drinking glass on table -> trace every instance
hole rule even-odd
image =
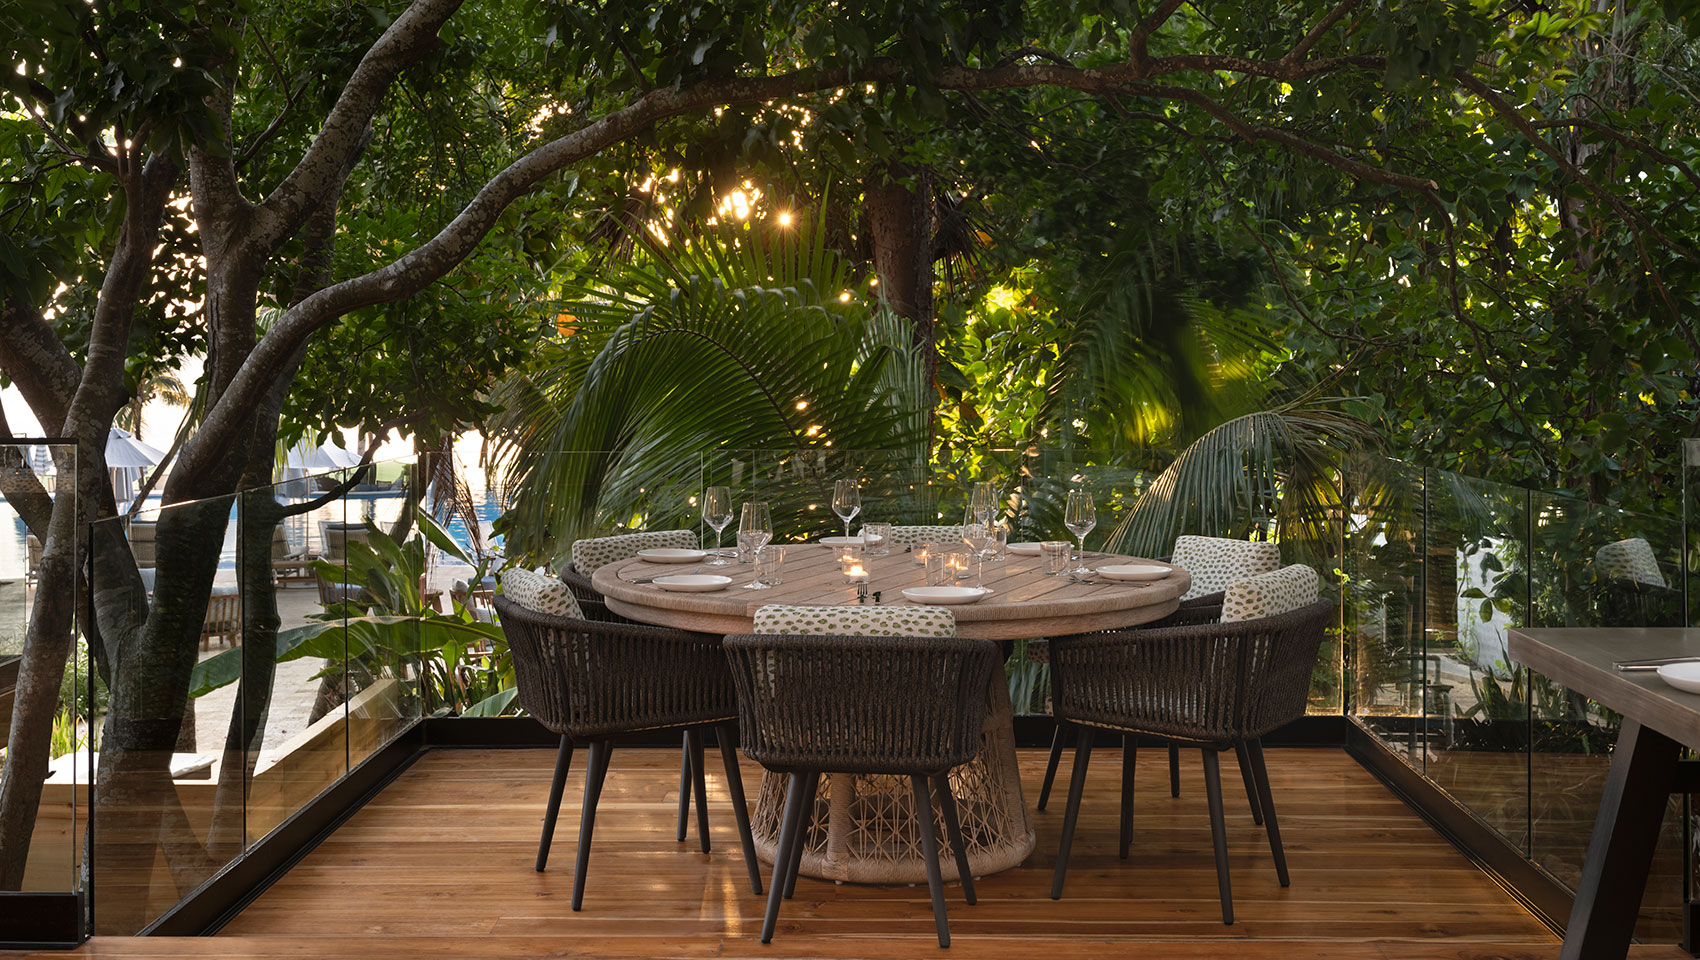
[[[990,536],[986,553],[992,561],[1007,561],[1007,545],[1010,531],[1008,521],[1002,518],[996,518],[990,522]]]
[[[1040,545],[1046,576],[1060,576],[1067,572],[1070,562],[1070,553],[1072,545],[1064,541],[1042,541]]]
[[[769,544],[761,548],[755,555],[755,578],[751,583],[746,585],[746,589],[765,589],[782,584],[782,568],[786,553],[786,546]]]
[[[968,545],[974,556],[978,558],[983,556],[991,537],[990,525],[985,522],[974,519],[975,511],[971,505],[968,510],[961,528],[961,538]]]
[[[729,562],[722,554],[720,548],[723,531],[732,519],[732,505],[730,488],[726,486],[711,486],[706,489],[703,501],[702,515],[704,522],[716,532],[716,545],[711,558],[706,561],[706,565],[725,565]]]
[[[1064,518],[1066,528],[1078,538],[1080,547],[1080,566],[1073,571],[1076,575],[1090,575],[1090,571],[1085,562],[1084,538],[1096,525],[1095,507],[1091,493],[1084,490],[1072,490],[1067,495]]]
[[[995,484],[990,481],[981,481],[974,484],[971,491],[970,506],[970,512],[975,519],[982,523],[989,523],[994,512],[995,496]]]
[[[742,505],[738,534],[740,549],[748,549],[752,555],[772,540],[772,527],[769,506],[766,502],[748,502]]]
[[[883,522],[864,522],[861,531],[867,556],[873,557],[880,556],[887,556],[890,552],[891,524]]]
[[[844,524],[844,535],[847,540],[850,535],[850,522],[861,510],[861,500],[855,479],[836,481],[832,506],[834,512]]]

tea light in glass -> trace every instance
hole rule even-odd
[[[869,581],[869,572],[861,559],[850,557],[844,557],[840,559],[842,573],[848,581],[853,583]]]
[[[933,547],[932,542],[923,542],[915,545],[912,549],[912,554],[914,561],[917,565],[925,566]]]

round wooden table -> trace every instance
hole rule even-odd
[[[658,564],[635,559],[607,564],[594,572],[591,584],[606,597],[609,609],[637,621],[709,633],[750,633],[757,608],[769,604],[856,604],[857,590],[840,572],[837,548],[816,544],[788,544],[781,585],[761,590],[743,589],[754,577],[751,563],[710,566]],[[1115,555],[1089,554],[1088,566],[1134,561],[1171,567],[1170,575],[1157,581],[1080,583],[1044,574],[1040,557],[1013,556],[984,564],[982,583],[996,592],[976,603],[952,606],[960,635],[1002,640],[1033,639],[1130,626],[1157,620],[1175,611],[1192,578],[1183,569],[1155,561]],[[914,824],[911,794],[906,778],[832,774],[822,778],[799,872],[820,879],[874,883],[921,883],[927,879]],[[1034,848],[1034,834],[1024,801],[1016,760],[1012,712],[1006,679],[1000,670],[991,679],[979,758],[950,772],[972,872],[980,877],[1019,865]],[[879,593],[882,605],[909,604],[900,591],[924,583],[923,568],[908,554],[895,549],[889,556],[862,559],[870,575],[868,594]],[[785,777],[769,772],[764,778],[751,824],[759,858],[770,864],[776,852]],[[692,571],[725,575],[734,581],[725,591],[679,594],[629,580]],[[939,861],[947,880],[955,878],[955,862],[946,844]]]

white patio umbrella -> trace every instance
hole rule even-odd
[[[166,453],[137,439],[122,429],[114,427],[109,433],[109,437],[105,449],[105,458],[108,467],[113,469],[124,468],[141,468],[158,464],[165,459]]]
[[[110,430],[105,450],[105,459],[111,472],[115,498],[121,504],[131,500],[142,469],[162,462],[166,456],[164,452],[135,438],[126,431],[115,427]]]
[[[284,464],[285,469],[307,471],[344,469],[359,466],[361,461],[359,456],[335,444],[326,444],[311,449],[304,443],[298,443],[287,452]]]

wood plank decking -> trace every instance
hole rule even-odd
[[[98,939],[69,956],[107,958],[205,957],[376,960],[451,957],[908,957],[1063,958],[1117,955],[1190,960],[1215,957],[1394,960],[1552,960],[1557,941],[1532,915],[1451,847],[1341,750],[1271,749],[1268,759],[1294,883],[1279,888],[1261,829],[1254,827],[1234,777],[1225,777],[1237,922],[1230,928],[1219,920],[1208,824],[1196,752],[1183,752],[1183,796],[1169,798],[1162,750],[1141,752],[1132,858],[1115,858],[1119,750],[1095,753],[1064,900],[1047,896],[1064,798],[1035,817],[1039,846],[1026,865],[981,881],[978,906],[965,906],[955,885],[946,888],[954,947],[938,951],[925,887],[862,887],[802,879],[770,946],[755,939],[765,901],[749,892],[718,766],[710,763],[711,855],[673,839],[679,761],[676,750],[617,749],[599,813],[583,912],[569,910],[582,768],[572,772],[548,872],[531,869],[553,756],[546,750],[436,750],[427,754],[212,939]],[[1030,805],[1043,770],[1044,751],[1024,750],[1020,762]],[[1638,960],[1684,957],[1674,946],[1645,946],[1631,953]],[[744,783],[753,790],[760,769],[748,764]]]

